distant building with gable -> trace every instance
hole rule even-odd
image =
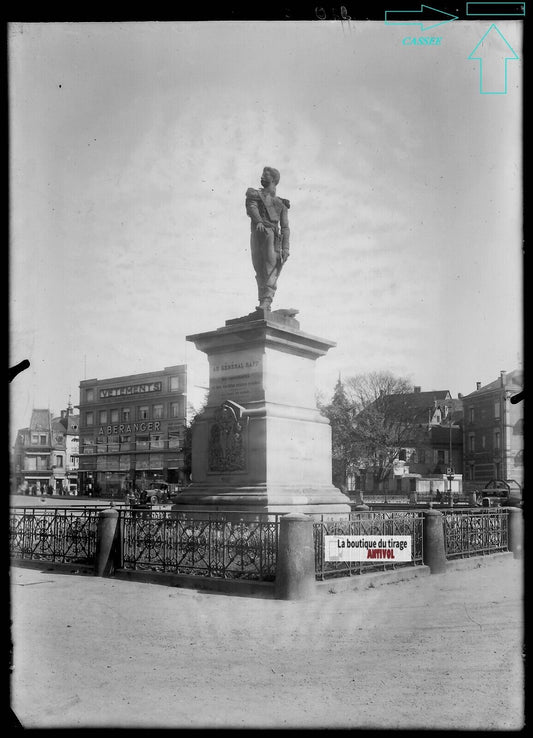
[[[461,395],[454,399],[448,390],[422,391],[420,386],[415,386],[413,392],[387,396],[387,403],[392,417],[396,416],[404,421],[409,428],[409,432],[402,446],[398,448],[398,454],[393,464],[392,474],[376,490],[371,471],[362,474],[362,490],[369,492],[386,491],[403,491],[412,487],[413,492],[416,488],[415,479],[421,477],[427,478],[431,477],[440,482],[441,492],[447,484],[446,477],[451,471],[458,479],[462,473],[463,461],[463,401]],[[412,479],[412,485],[408,483],[407,478]]]
[[[67,409],[61,411],[60,416],[54,416],[49,409],[33,409],[29,426],[18,430],[13,452],[13,478],[16,489],[23,492],[35,490],[36,494],[46,493],[59,494],[77,493],[77,483],[79,432],[79,416],[72,412],[70,400]]]

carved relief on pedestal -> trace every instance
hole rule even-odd
[[[213,421],[209,424],[208,451],[208,467],[210,472],[233,472],[246,470],[246,457],[245,434],[248,418],[243,416],[244,408],[234,402],[227,400],[216,410]]]

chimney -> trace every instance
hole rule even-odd
[[[462,393],[458,393],[458,399],[462,399],[463,397]]]
[[[477,382],[476,383],[476,390],[480,390],[481,386],[481,382],[479,381]]]
[[[421,391],[421,386],[414,386],[414,393],[420,393]]]
[[[60,414],[61,419],[65,418],[66,414],[66,411],[61,409]]]
[[[506,377],[506,372],[505,370],[501,370],[500,373],[501,386],[504,387],[505,387]]]

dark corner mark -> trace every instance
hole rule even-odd
[[[524,395],[524,391],[522,391],[510,397],[510,401],[512,404],[516,404],[519,402],[523,400]]]
[[[9,382],[11,382],[19,373],[28,368],[30,364],[29,360],[25,359],[18,364],[13,367],[9,367]]]
[[[10,707],[9,712],[9,723],[8,721],[7,727],[12,728],[23,728],[22,724],[21,723],[13,710]]]

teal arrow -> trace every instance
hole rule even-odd
[[[507,94],[507,61],[520,59],[494,23],[489,28],[469,56],[468,59],[480,61],[480,94]]]
[[[458,19],[458,17],[437,9],[422,4],[419,10],[394,11],[390,10],[385,12],[385,24],[392,25],[420,25],[422,31],[428,30],[448,22]],[[409,20],[406,18],[411,18],[415,16],[415,20]]]

